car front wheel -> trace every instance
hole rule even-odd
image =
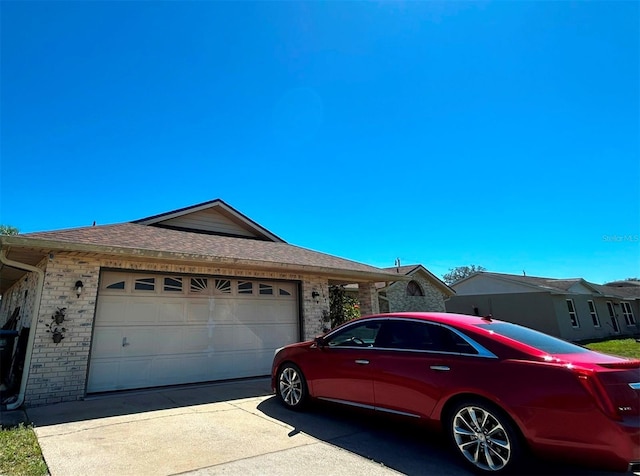
[[[450,436],[457,452],[463,456],[466,463],[470,465],[476,472],[497,474],[512,470],[520,463],[521,446],[518,434],[510,420],[498,409],[487,403],[478,401],[474,402],[470,401],[456,406],[451,413],[448,427]]]
[[[302,408],[306,401],[308,394],[306,382],[304,376],[299,368],[295,364],[289,363],[285,363],[281,368],[278,374],[277,383],[277,393],[282,403],[288,408],[297,410]]]

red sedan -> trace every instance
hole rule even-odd
[[[621,471],[640,470],[640,360],[630,360],[598,353],[528,328],[490,318],[440,313],[402,313],[370,316],[351,321],[314,340],[290,345],[276,351],[272,369],[272,388],[287,408],[300,409],[310,397],[413,418],[434,424],[446,432],[463,461],[476,471],[494,473],[511,471],[522,462],[527,450],[541,455],[567,458],[598,467]]]

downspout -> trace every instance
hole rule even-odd
[[[0,249],[0,262],[8,266],[27,271],[34,272],[37,274],[37,279],[36,294],[33,309],[33,314],[31,318],[31,325],[29,329],[29,334],[28,338],[23,371],[20,388],[16,401],[7,405],[7,410],[13,410],[18,408],[24,403],[26,387],[31,363],[32,352],[34,344],[36,330],[41,300],[45,274],[43,270],[31,265],[14,261],[7,258],[6,253],[6,249]]]

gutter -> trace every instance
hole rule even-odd
[[[16,401],[6,405],[7,410],[15,410],[24,404],[26,387],[28,378],[37,325],[40,307],[45,274],[43,270],[34,266],[24,263],[17,262],[9,259],[6,255],[6,249],[0,249],[0,262],[8,266],[27,271],[34,272],[37,274],[36,294],[33,309],[33,314],[31,320],[23,370],[19,392]]]
[[[318,274],[331,279],[351,279],[356,282],[408,281],[412,278],[382,270],[366,265],[361,265],[372,269],[352,269],[338,268],[314,264],[299,264],[268,261],[263,259],[230,257],[134,248],[119,246],[111,246],[34,238],[17,235],[0,237],[0,244],[21,248],[40,249],[49,251],[66,251],[92,253],[108,255],[120,258],[125,257],[134,260],[160,260],[176,263],[191,263],[201,265],[232,266],[236,268],[251,269],[265,269],[283,272]],[[342,258],[337,258],[345,261],[349,261]]]

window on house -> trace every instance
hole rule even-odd
[[[588,303],[590,313],[594,327],[600,327],[600,323],[599,319],[595,305],[593,301],[589,300]]]
[[[634,318],[631,306],[629,302],[622,301],[620,304],[621,305],[622,311],[625,321],[628,326],[634,326],[636,325],[635,318]]]
[[[155,289],[155,278],[136,278],[135,281],[134,289],[140,291],[154,291]]]
[[[190,278],[190,292],[196,294],[202,294],[207,292],[208,286],[208,278]]]
[[[125,281],[123,280],[108,285],[107,284],[106,289],[120,290],[124,290],[125,288]]]
[[[279,288],[279,295],[284,296],[290,296],[291,294],[290,292],[282,288]]]
[[[259,294],[262,295],[273,295],[273,286],[269,284],[260,283],[259,286]]]
[[[166,292],[182,292],[183,288],[183,282],[182,278],[176,277],[165,277],[164,280],[163,290]]]
[[[410,281],[407,285],[406,292],[407,296],[424,296],[424,293],[422,289],[419,284],[415,281]]]
[[[611,301],[607,301],[607,307],[612,326],[614,330],[615,333],[619,333],[620,331],[615,312],[613,304]]]
[[[253,283],[250,281],[238,281],[238,293],[241,294],[252,294],[253,292]]]
[[[580,326],[578,316],[576,312],[574,303],[572,299],[567,299],[566,301],[572,327],[577,328],[581,327]]]
[[[231,292],[231,280],[227,279],[216,279],[215,282],[215,290],[217,293],[226,294],[230,294]]]

